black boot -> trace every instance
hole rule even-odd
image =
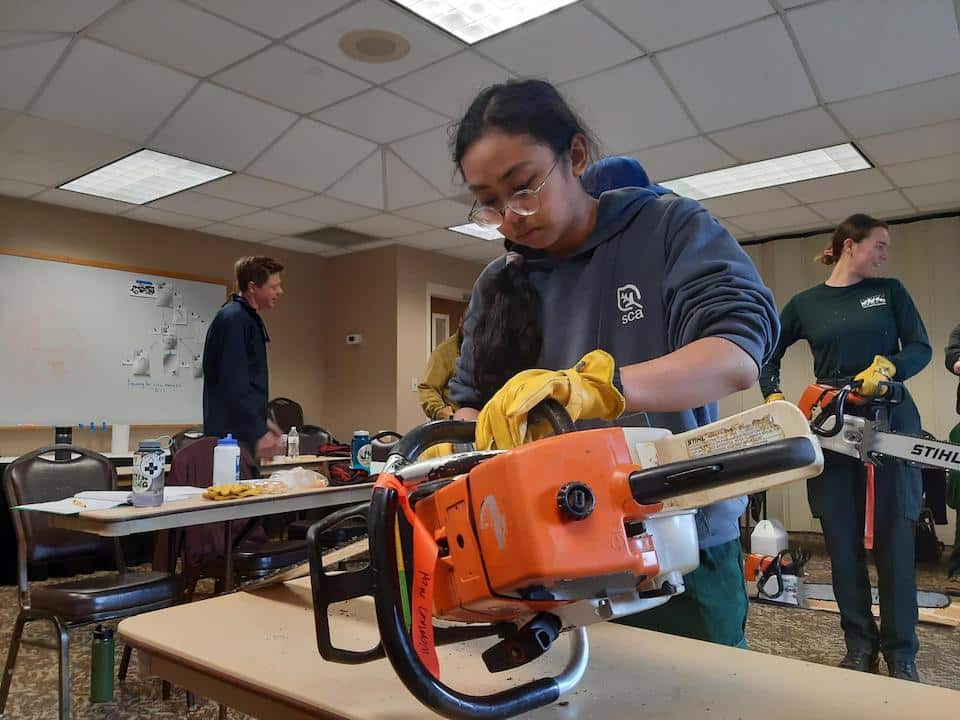
[[[876,674],[879,672],[879,652],[862,649],[848,649],[847,653],[837,666],[841,668]]]
[[[920,682],[916,665],[914,660],[892,660],[885,658],[889,675],[894,678],[906,680],[914,682]]]

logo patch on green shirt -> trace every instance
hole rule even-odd
[[[882,293],[877,295],[871,296],[860,300],[861,307],[864,309],[886,305],[886,298]]]

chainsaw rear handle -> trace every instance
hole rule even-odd
[[[369,513],[371,572],[377,620],[382,646],[395,671],[409,691],[426,706],[443,716],[460,720],[491,720],[510,717],[552,703],[578,683],[586,670],[589,654],[585,628],[572,631],[572,657],[566,669],[556,677],[535,680],[511,689],[485,696],[470,695],[456,691],[435,678],[421,662],[406,631],[399,599],[399,578],[394,569],[396,554],[395,546],[398,500],[396,490],[377,486],[373,492]]]
[[[803,437],[794,437],[741,449],[655,467],[633,471],[628,477],[631,493],[637,503],[648,505],[698,490],[713,488],[761,476],[804,467],[817,462],[817,452],[810,439]]]

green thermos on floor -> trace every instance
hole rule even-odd
[[[91,648],[90,697],[92,703],[113,702],[113,679],[115,642],[113,629],[102,625],[97,625],[93,632],[93,636]]]

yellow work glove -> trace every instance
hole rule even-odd
[[[561,371],[534,369],[521,372],[510,379],[485,406],[477,419],[476,446],[478,450],[497,449],[509,449],[544,436],[545,428],[528,426],[527,417],[529,411],[542,401],[550,397],[563,405],[572,419],[616,419],[625,409],[624,397],[613,384],[615,362],[609,354],[600,349],[586,354],[575,367]]]
[[[785,400],[785,395],[781,392],[773,392],[764,398],[765,403],[770,403],[781,400]]]
[[[858,391],[863,396],[878,396],[886,393],[887,387],[878,384],[892,379],[896,373],[896,367],[891,361],[881,355],[876,355],[871,365],[856,375],[853,380],[862,381],[862,385]]]

